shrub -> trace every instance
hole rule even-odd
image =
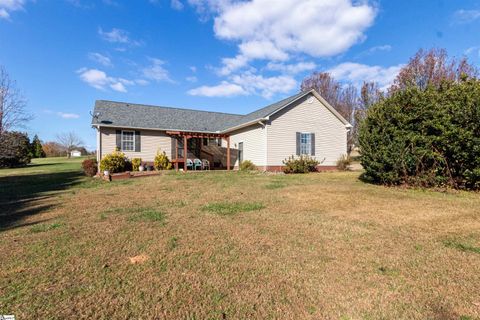
[[[154,166],[156,170],[168,170],[172,168],[172,166],[170,162],[168,157],[164,151],[162,152],[159,150],[156,155],[154,161]]]
[[[26,134],[18,132],[3,132],[0,136],[0,167],[15,167],[24,166],[30,163],[32,154],[31,154],[29,138]]]
[[[338,170],[342,171],[346,171],[350,170],[349,166],[351,165],[352,160],[350,156],[344,154],[337,160],[336,165]]]
[[[365,170],[362,176],[364,180],[374,183],[392,185],[405,184],[426,187],[448,186],[453,188],[480,189],[480,81],[472,79],[459,82],[445,82],[439,88],[428,87],[424,90],[409,88],[394,93],[389,97],[371,107],[360,128],[359,139],[361,150],[361,163]]]
[[[96,159],[87,159],[82,162],[82,167],[84,171],[84,172],[87,176],[92,177],[97,173],[98,168],[98,164]]]
[[[316,171],[316,167],[319,163],[318,161],[311,157],[307,155],[303,155],[296,157],[293,155],[283,161],[284,166],[285,164],[284,171],[286,173],[303,173],[314,172]]]
[[[139,171],[139,168],[142,162],[142,159],[140,158],[133,158],[131,161],[132,167],[132,171]]]
[[[240,171],[253,171],[257,169],[255,165],[254,165],[252,161],[248,160],[245,160],[241,162],[239,168]]]
[[[119,151],[115,151],[110,154],[105,155],[101,160],[100,165],[101,172],[107,170],[111,173],[125,172],[128,163],[128,159],[126,158],[125,154]]]

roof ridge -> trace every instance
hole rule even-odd
[[[246,115],[244,114],[239,114],[223,112],[214,111],[202,110],[190,108],[176,107],[162,106],[146,104],[133,103],[127,102],[123,102],[110,100],[106,100],[100,99],[102,100],[96,100],[96,102],[106,102],[111,103],[122,104],[130,106],[131,105],[147,107],[156,108],[175,109],[173,110],[191,111],[209,113],[223,114],[242,117]]]

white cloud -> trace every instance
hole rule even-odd
[[[119,82],[115,82],[115,83],[110,84],[110,88],[111,88],[116,91],[121,92],[125,92],[123,93],[127,92],[127,91],[123,83]]]
[[[228,97],[242,95],[259,95],[268,99],[274,95],[280,93],[289,93],[298,86],[297,82],[291,76],[283,76],[265,77],[249,72],[244,72],[246,73],[231,76],[228,81],[222,81],[219,85],[211,86],[202,86],[188,91],[188,94],[197,96],[216,97]]]
[[[354,45],[365,39],[365,30],[372,25],[377,12],[376,8],[365,1],[339,0],[285,0],[273,2],[269,0],[235,1],[223,0],[219,1],[209,0],[189,0],[189,4],[194,6],[200,14],[208,12],[214,16],[214,32],[218,38],[238,43],[238,53],[235,57],[222,59],[222,67],[219,72],[220,75],[228,75],[233,72],[249,66],[251,60],[287,61],[291,56],[304,54],[316,57],[330,57],[344,52]]]
[[[244,42],[239,45],[240,53],[246,58],[250,60],[257,59],[277,60],[284,61],[289,58],[288,54],[284,51],[277,48],[271,41],[265,40],[258,41],[257,39],[252,41]]]
[[[479,58],[480,56],[480,46],[474,46],[472,47],[471,47],[466,50],[465,50],[464,54],[467,55],[477,54]]]
[[[24,9],[25,0],[0,0],[0,19],[4,19],[9,20],[10,18],[10,13],[14,11],[19,11]]]
[[[403,65],[398,65],[389,67],[373,66],[350,62],[346,62],[336,66],[328,71],[334,78],[343,81],[349,82],[359,87],[362,85],[363,81],[376,81],[382,89],[385,89],[392,84]]]
[[[110,58],[99,53],[95,53],[93,52],[88,54],[89,59],[98,63],[104,66],[108,67],[112,66],[112,63]]]
[[[129,32],[126,31],[121,29],[115,28],[114,28],[110,31],[105,31],[104,32],[102,28],[98,28],[98,33],[102,39],[108,42],[121,44],[133,46],[140,46],[142,43],[139,41],[134,40],[130,38]],[[121,50],[126,50],[123,48],[118,48]]]
[[[391,51],[392,47],[391,45],[382,45],[378,46],[375,46],[371,48],[368,50],[370,53],[374,53],[380,51]]]
[[[190,66],[189,69],[194,73],[198,72],[197,71],[197,67],[193,66]]]
[[[134,84],[134,82],[126,79],[120,78],[116,78],[108,76],[105,72],[97,69],[92,69],[82,68],[77,71],[81,80],[93,87],[100,90],[106,90],[107,87],[109,87],[113,90],[120,92],[128,92],[125,86]]]
[[[171,7],[176,10],[182,10],[184,7],[183,3],[179,0],[171,0]]]
[[[242,95],[247,95],[248,93],[241,86],[224,81],[220,84],[215,86],[203,86],[189,90],[187,93],[190,95],[194,96],[217,97],[228,97]]]
[[[235,56],[237,57],[231,58],[223,58],[222,61],[223,67],[217,69],[217,73],[222,76],[230,75],[233,72],[244,67],[248,66],[248,60],[245,56],[239,55]]]
[[[219,13],[214,22],[214,28],[216,36],[222,39],[239,41],[243,44],[255,41],[266,46],[272,45],[280,52],[287,52],[304,53],[317,57],[327,57],[342,53],[356,43],[362,41],[365,37],[363,32],[372,24],[376,14],[376,9],[365,2],[353,4],[351,0],[336,0],[326,1],[304,0],[284,0],[273,5],[271,0],[254,0],[249,2],[232,3],[221,8]]]
[[[189,83],[190,82],[194,83],[198,81],[198,78],[195,76],[188,76],[190,77],[186,77],[186,79]]]
[[[54,114],[61,118],[66,119],[76,119],[80,118],[80,115],[74,113],[56,112],[53,111],[49,109],[44,109],[43,112],[44,113],[53,115]]]
[[[148,67],[146,67],[142,70],[143,76],[149,79],[157,81],[161,81],[174,82],[172,81],[169,76],[169,72],[162,66],[166,63],[164,61],[156,58],[149,58],[149,59],[151,63]]]
[[[468,23],[476,20],[480,18],[480,10],[470,10],[460,9],[462,10],[457,10],[454,14],[454,18],[455,22],[462,23]]]
[[[146,80],[142,79],[136,79],[134,82],[139,85],[145,86],[149,84],[150,83]]]
[[[80,118],[80,115],[73,113],[67,113],[61,112],[57,112],[57,115],[62,118],[65,119],[76,119]]]
[[[268,99],[276,94],[280,93],[285,94],[290,92],[294,89],[298,87],[297,81],[293,77],[284,75],[278,76],[268,77],[264,77],[261,75],[257,75],[250,72],[247,72],[242,74],[232,76],[231,81],[236,84],[242,86],[242,88],[251,94],[261,95],[263,97]]]
[[[315,69],[318,66],[313,62],[301,62],[293,64],[289,64],[279,63],[269,62],[266,67],[267,70],[278,71],[280,71],[289,74],[296,74]]]

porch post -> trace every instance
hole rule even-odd
[[[230,164],[231,166],[230,161],[230,136],[227,136],[227,164],[227,169],[229,172],[230,168]]]
[[[184,170],[186,173],[187,169],[187,137],[188,136],[184,135]]]
[[[175,136],[175,161],[176,159],[175,164],[175,168],[177,172],[179,170],[178,159],[178,137]]]

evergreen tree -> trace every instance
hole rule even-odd
[[[32,141],[31,145],[31,149],[32,157],[35,158],[43,158],[46,156],[42,145],[38,135],[35,135]]]

